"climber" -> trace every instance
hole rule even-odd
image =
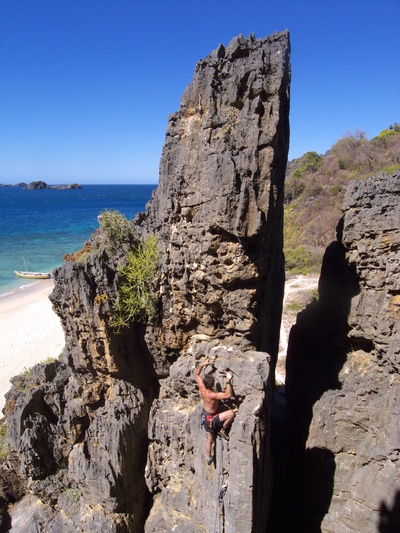
[[[206,441],[207,464],[209,465],[213,462],[212,449],[216,433],[226,440],[230,440],[226,431],[233,421],[235,415],[234,411],[221,404],[220,400],[228,399],[232,396],[233,392],[231,381],[232,381],[232,373],[227,372],[226,377],[226,387],[224,392],[213,392],[214,382],[214,377],[208,373],[203,380],[200,376],[201,370],[206,366],[210,364],[210,360],[206,358],[195,371],[195,378],[198,385],[201,397],[203,401],[203,409],[201,417],[201,423],[207,432]]]

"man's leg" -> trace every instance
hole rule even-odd
[[[219,413],[219,419],[222,425],[222,429],[226,429],[232,424],[235,414],[233,410],[229,409],[229,410]]]
[[[206,447],[207,459],[213,458],[212,457],[212,449],[214,438],[214,433],[211,431],[210,431],[206,433]]]

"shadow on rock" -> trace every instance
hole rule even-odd
[[[398,533],[400,530],[400,490],[398,490],[394,498],[392,508],[388,507],[385,502],[382,502],[380,508],[380,519],[378,533]]]
[[[341,388],[339,373],[347,358],[349,325],[347,321],[351,300],[360,291],[356,274],[345,261],[345,249],[340,241],[341,224],[338,228],[338,241],[333,242],[326,250],[322,266],[319,284],[319,299],[312,302],[297,316],[297,320],[290,333],[287,356],[285,393],[279,403],[279,390],[275,395],[275,414],[272,421],[273,435],[272,449],[274,461],[274,480],[273,511],[270,521],[269,533],[308,532],[319,532],[324,515],[328,512],[332,496],[335,467],[334,456],[330,450],[319,448],[305,449],[314,405],[326,391]]]

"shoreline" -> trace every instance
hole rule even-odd
[[[58,358],[65,345],[64,334],[59,317],[53,311],[49,296],[54,287],[54,280],[48,279],[34,282],[19,288],[12,292],[0,296],[0,362],[2,370],[0,377],[0,411],[4,406],[6,393],[11,387],[10,378],[37,364],[49,358]]]
[[[9,269],[1,271],[0,282],[0,301],[5,298],[26,290],[43,282],[54,281],[54,272],[60,269],[63,264],[63,261],[58,262],[52,261],[46,262],[41,264],[40,268],[36,269],[38,271],[45,272],[50,274],[50,278],[43,279],[37,278],[24,278],[16,275],[15,270],[30,270],[35,271],[33,267],[24,264],[23,266],[14,270],[9,270]]]
[[[0,306],[4,300],[5,301],[12,300],[19,297],[27,295],[28,293],[32,293],[39,292],[44,289],[45,284],[54,288],[54,282],[52,278],[47,279],[38,280],[30,279],[32,280],[24,279],[26,280],[20,279],[21,284],[17,287],[11,288],[5,292],[0,292]]]

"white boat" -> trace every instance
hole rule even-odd
[[[47,279],[51,278],[51,273],[36,272],[22,271],[14,271],[17,276],[28,279]]]
[[[39,272],[29,271],[27,266],[27,262],[24,257],[23,260],[25,266],[25,270],[23,271],[16,270],[14,271],[17,276],[27,279],[47,279],[51,278],[51,273],[49,272]]]

